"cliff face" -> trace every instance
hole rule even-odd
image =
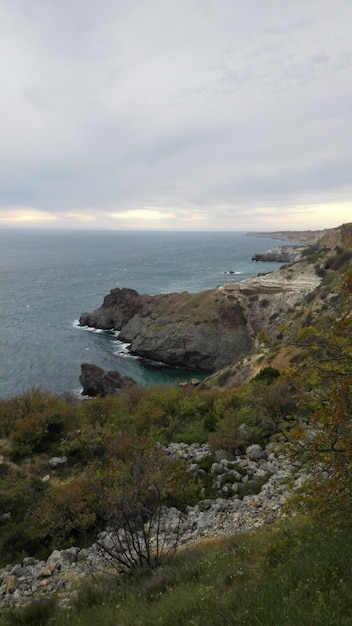
[[[339,247],[351,250],[352,248],[352,223],[346,223],[336,228],[327,230],[324,235],[319,242],[321,247],[326,248],[332,248]]]
[[[342,277],[339,273],[348,269],[346,263],[351,263],[352,237],[352,224],[347,224],[327,232],[311,248],[303,247],[305,253],[301,259],[274,272],[241,282],[227,281],[222,287],[198,293],[174,293],[163,295],[140,295],[132,289],[113,289],[104,299],[103,305],[91,313],[84,313],[80,319],[80,324],[98,328],[120,330],[120,339],[130,344],[130,353],[170,365],[211,372],[239,363],[240,359],[254,353],[259,344],[257,336],[260,331],[274,336],[278,328],[290,325],[293,320],[303,320],[308,315],[320,315],[334,297],[332,285]],[[328,279],[326,287],[319,293],[324,276]]]
[[[114,288],[104,299],[103,305],[91,313],[82,314],[79,324],[98,328],[119,330],[121,340],[130,344],[131,354],[170,365],[211,372],[222,369],[254,351],[257,333],[261,330],[272,331],[286,320],[288,313],[309,293],[315,289],[321,281],[313,265],[305,262],[298,262],[274,272],[241,282],[227,281],[219,288],[197,293],[174,293],[163,295],[139,295],[135,290]]]
[[[306,249],[306,246],[290,246],[280,246],[276,248],[265,251],[264,253],[256,254],[252,257],[252,261],[270,262],[291,263],[297,262],[301,260],[304,253]]]
[[[104,300],[103,305],[91,313],[84,313],[80,319],[80,324],[103,329],[113,328],[121,331],[120,336],[121,340],[130,343],[130,352],[139,356],[171,365],[206,371],[212,371],[222,367],[243,355],[249,353],[254,345],[253,338],[247,326],[247,322],[240,303],[227,298],[216,289],[198,293],[178,293],[150,296],[137,294],[134,290],[124,289],[113,289]]]
[[[312,243],[323,236],[326,231],[324,230],[310,231],[312,230],[300,231],[295,231],[291,230],[289,231],[260,232],[254,232],[246,233],[249,235],[264,238],[277,239],[283,241],[300,241],[308,243]]]

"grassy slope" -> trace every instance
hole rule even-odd
[[[32,606],[0,619],[0,625],[49,624],[56,626],[95,626],[98,621],[101,626],[153,626],[157,624],[171,626],[191,625],[196,626],[256,625],[279,626],[347,625],[352,623],[352,604],[350,600],[350,589],[352,583],[350,529],[329,531],[313,527],[306,521],[296,519],[295,523],[287,522],[264,528],[254,533],[200,544],[179,554],[176,560],[153,573],[141,571],[118,586],[111,581],[91,581],[80,591],[72,608],[62,611],[40,605]]]

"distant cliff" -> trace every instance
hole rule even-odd
[[[308,251],[308,246],[317,245],[319,249],[332,249],[338,247],[346,249],[352,249],[352,223],[347,223],[335,228],[317,231],[280,231],[268,233],[250,233],[253,235],[266,238],[267,237],[293,241],[304,241],[306,245],[300,246],[295,246],[283,245],[252,256],[252,261],[294,263],[299,262]]]
[[[289,231],[260,232],[249,232],[245,234],[262,238],[277,239],[283,241],[300,241],[304,242],[311,243],[321,238],[325,234],[326,230],[318,230],[314,231],[310,230],[300,231],[289,230]]]
[[[252,255],[252,261],[269,262],[275,262],[290,263],[297,262],[301,260],[303,255],[306,250],[307,246],[280,246],[274,249],[271,249],[259,254]]]
[[[324,232],[324,236],[320,238],[319,243],[320,247],[325,248],[333,248],[338,247],[351,250],[352,248],[352,223],[346,223],[336,228],[329,229]]]

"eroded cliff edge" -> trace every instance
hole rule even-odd
[[[314,266],[306,261],[284,267],[275,272],[237,283],[230,280],[217,288],[197,293],[174,293],[162,295],[139,295],[136,291],[125,288],[114,288],[104,299],[103,305],[92,312],[81,314],[80,325],[103,329],[114,329],[120,331],[119,339],[130,344],[131,354],[167,364],[202,371],[213,372],[221,369],[252,353],[255,348],[259,331],[270,331],[283,323],[289,314],[306,295],[315,290],[321,281]]]
[[[84,313],[80,318],[80,325],[104,329],[120,330],[120,339],[130,344],[131,354],[161,362],[169,365],[204,371],[213,371],[221,368],[251,351],[254,345],[254,340],[241,304],[237,298],[228,298],[217,289],[209,290],[197,293],[173,293],[162,295],[139,295],[135,290],[124,288],[114,288],[104,299],[102,306],[90,313]]]
[[[81,314],[80,325],[103,329],[120,330],[120,339],[130,344],[131,354],[167,364],[199,371],[214,372],[238,362],[244,357],[254,354],[258,344],[258,334],[262,331],[272,336],[283,324],[295,319],[302,325],[307,315],[319,315],[335,296],[332,283],[327,282],[327,289],[320,294],[319,287],[323,281],[335,280],[342,263],[346,261],[344,250],[352,250],[352,224],[345,224],[337,228],[324,231],[323,237],[307,248],[307,254],[299,261],[268,274],[237,283],[227,280],[223,286],[197,293],[173,293],[161,295],[140,295],[135,290],[126,288],[114,288],[104,299],[103,305],[92,312]]]

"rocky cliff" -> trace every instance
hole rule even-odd
[[[284,267],[277,271],[238,283],[230,279],[218,288],[198,293],[175,293],[154,296],[140,295],[133,290],[114,288],[105,298],[102,306],[91,313],[82,314],[79,324],[97,328],[120,330],[120,339],[128,343],[132,354],[171,365],[211,372],[222,369],[254,351],[258,331],[271,332],[287,320],[288,315],[300,304],[305,296],[316,289],[322,280],[312,263],[305,261]]]
[[[306,249],[306,246],[290,246],[280,246],[276,248],[268,250],[263,253],[252,255],[252,261],[270,262],[291,263],[297,262],[301,260]]]
[[[130,344],[130,352],[136,355],[175,366],[205,371],[212,371],[220,368],[252,350],[254,344],[241,304],[236,300],[226,297],[217,289],[196,293],[173,293],[165,295],[140,295],[133,290],[115,288],[104,300],[103,305],[91,313],[84,313],[80,319],[80,325],[106,329],[113,328],[120,331],[120,339]]]
[[[336,228],[330,229],[326,231],[324,235],[320,238],[319,243],[320,247],[325,248],[333,248],[338,247],[351,250],[352,248],[352,223],[346,223]]]
[[[80,324],[98,328],[120,330],[120,339],[128,343],[132,354],[174,366],[211,372],[219,370],[237,362],[253,353],[258,346],[258,335],[260,331],[274,335],[278,328],[289,323],[294,319],[303,321],[307,315],[319,315],[333,297],[333,280],[340,280],[350,261],[352,246],[352,224],[346,224],[324,232],[324,236],[315,240],[313,245],[298,247],[299,252],[295,262],[271,273],[237,283],[230,280],[218,288],[198,293],[172,293],[164,295],[140,295],[132,289],[113,289],[105,298],[102,306],[91,313],[84,313],[80,319]],[[318,292],[323,279],[327,282],[327,290]],[[297,252],[297,246],[288,246]]]
[[[312,243],[322,237],[326,231],[322,230],[311,231],[313,230],[299,231],[290,230],[288,231],[260,232],[251,232],[246,234],[249,235],[264,238],[277,239],[283,241],[300,241],[310,243]]]

